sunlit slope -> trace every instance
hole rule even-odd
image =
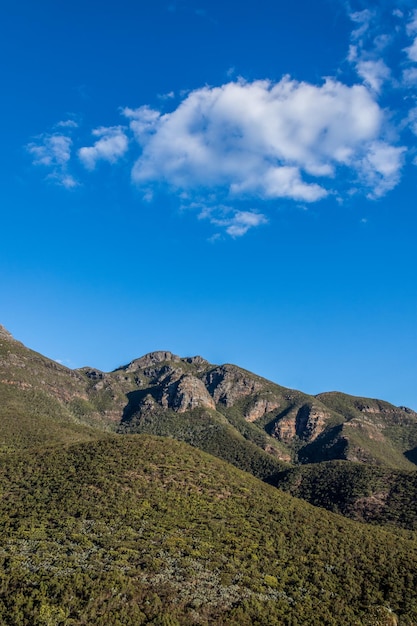
[[[303,503],[209,455],[171,439],[143,435],[122,437],[110,436],[99,441],[49,449],[37,454],[27,452],[0,459],[1,511],[1,576],[0,619],[6,624],[121,624],[125,626],[145,624],[261,625],[326,624],[337,626],[388,624],[393,611],[408,626],[417,622],[417,543],[407,537],[346,520]]]
[[[84,381],[80,375],[29,349],[19,342],[14,340],[6,330],[0,327],[0,452],[4,452],[62,442],[71,442],[88,440],[97,435],[96,430],[89,427],[87,423],[78,417],[76,408],[78,403],[87,402]]]

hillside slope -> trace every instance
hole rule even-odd
[[[113,430],[121,433],[152,432],[177,437],[204,448],[207,442],[201,434],[197,436],[192,432],[199,429],[201,415],[217,429],[225,429],[224,436],[238,441],[241,447],[250,442],[277,460],[307,463],[338,459],[358,461],[412,471],[417,457],[417,413],[403,407],[395,407],[384,401],[353,397],[342,393],[323,393],[315,397],[280,386],[234,365],[212,365],[200,356],[181,358],[171,353],[161,351],[148,354],[108,374],[90,367],[71,370],[25,347],[0,326],[0,419],[7,422],[0,446],[4,449],[25,446],[29,442],[19,441],[19,424],[27,423],[21,432],[30,430],[29,415],[38,422],[38,428],[33,431],[34,440],[42,441],[60,437],[52,421],[66,422],[68,439],[93,435],[81,427],[88,426],[97,430]]]
[[[417,472],[408,472],[356,462],[342,461],[331,461],[307,465],[296,466],[282,471],[269,479],[270,483],[288,492],[313,504],[341,514],[349,518],[366,522],[400,527],[417,531]]]
[[[349,521],[299,501],[194,448],[170,439],[143,435],[122,437],[108,436],[100,441],[55,447],[36,453],[11,454],[0,459],[1,586],[0,591],[0,621],[9,625],[80,624],[137,626],[141,624],[263,626],[304,624],[338,626],[393,624],[411,625],[417,622],[417,542],[408,537]]]

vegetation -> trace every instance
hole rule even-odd
[[[370,523],[389,525],[417,531],[417,473],[397,471],[386,468],[345,461],[334,461],[290,468],[283,471],[271,478],[270,482],[297,497],[302,498],[314,505],[319,506],[352,518]]]
[[[123,424],[118,432],[154,434],[173,438],[185,442],[226,461],[241,469],[249,472],[263,480],[271,477],[277,472],[283,469],[288,465],[279,461],[275,456],[268,454],[253,441],[248,440],[219,413],[208,409],[196,409],[182,413],[178,413],[168,410],[151,412],[144,417],[132,417],[124,428]],[[263,431],[258,431],[261,439]]]
[[[170,439],[142,436],[108,437],[99,441],[11,455],[0,460],[1,508],[1,570],[0,621],[9,625],[74,624],[120,624],[124,626],[147,624],[182,625],[194,624],[269,625],[370,625],[395,613],[400,624],[411,625],[417,622],[417,544],[413,536],[408,537],[353,522],[307,505],[201,451]]]

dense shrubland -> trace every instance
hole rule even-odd
[[[9,625],[73,624],[122,625],[158,624],[168,626],[197,624],[266,625],[327,624],[337,626],[385,623],[393,611],[404,626],[417,623],[417,544],[412,533],[394,532],[353,522],[301,502],[211,456],[171,439],[143,436],[106,437],[100,441],[10,455],[0,460],[0,482],[2,489],[1,522],[1,570],[0,621]]]

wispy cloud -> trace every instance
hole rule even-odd
[[[91,147],[83,147],[78,150],[78,156],[85,167],[89,170],[95,169],[97,162],[101,160],[106,161],[113,164],[123,156],[128,151],[128,138],[124,131],[124,127],[120,126],[112,126],[110,127],[100,127],[92,131],[93,136],[100,138]]]
[[[67,172],[67,166],[71,156],[72,140],[70,137],[60,134],[42,134],[35,138],[36,139],[25,147],[32,157],[32,161],[34,165],[47,167],[49,172],[46,178],[68,189],[76,187],[79,183]]]
[[[247,233],[249,229],[259,226],[268,222],[267,218],[262,214],[249,211],[236,211],[232,217],[217,221],[218,224],[226,229],[226,233],[232,237],[240,237]]]
[[[376,60],[365,60],[361,59],[357,61],[356,67],[358,75],[363,79],[364,83],[377,93],[381,91],[383,84],[389,79],[391,74],[390,70],[383,60],[380,59]]]
[[[415,115],[417,100],[417,9],[410,10],[410,2],[398,0],[394,9],[391,2],[383,0],[372,4],[372,8],[358,11],[352,10],[352,4],[359,4],[354,0],[350,1],[348,12],[354,26],[351,35],[351,44],[348,57],[358,76],[369,89],[373,91],[379,101],[387,103],[392,96],[402,105],[390,113],[399,135],[407,126],[414,134],[416,132]],[[386,173],[392,166],[393,174],[388,176],[384,173],[377,188],[376,195],[390,189],[398,180],[398,168],[405,158],[405,150],[388,156],[388,151],[384,148],[379,156],[370,154],[373,175],[369,169],[368,179],[379,179],[378,168]]]
[[[71,129],[78,128],[78,123],[75,121],[71,119],[66,119],[68,120],[63,120],[57,123],[56,126],[58,128],[67,128]]]
[[[269,223],[267,217],[261,213],[255,210],[238,210],[231,207],[222,205],[218,206],[209,206],[196,202],[190,204],[188,208],[200,209],[199,214],[199,219],[208,219],[210,223],[220,228],[233,238],[244,236],[250,229]]]
[[[351,34],[351,44],[349,50],[348,59],[355,68],[358,75],[362,80],[366,86],[378,94],[381,92],[383,85],[391,79],[391,71],[381,56],[392,42],[392,36],[386,33],[379,31],[379,22],[376,7],[373,10],[367,9],[360,11],[350,12],[349,16],[355,26]]]
[[[408,58],[413,66],[417,61],[417,8],[411,14],[408,21],[406,26],[406,30],[407,34],[411,41],[411,45],[410,45],[405,48]],[[411,68],[415,70],[415,67]]]

